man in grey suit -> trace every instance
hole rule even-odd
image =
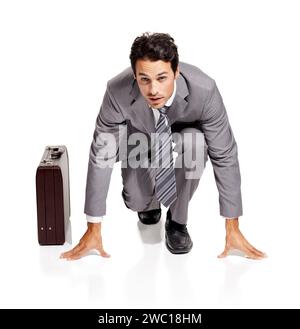
[[[109,81],[97,119],[90,151],[86,190],[85,211],[88,228],[78,244],[71,250],[60,255],[69,260],[79,259],[91,249],[95,249],[104,257],[110,257],[103,247],[101,233],[101,223],[106,212],[106,201],[113,165],[117,161],[122,161],[123,197],[126,207],[137,212],[139,220],[146,225],[156,224],[161,219],[161,203],[168,208],[165,229],[165,241],[167,249],[174,254],[182,254],[190,251],[193,244],[187,228],[188,212],[188,205],[197,187],[208,157],[212,163],[219,196],[220,214],[225,218],[226,238],[224,251],[218,257],[224,257],[235,248],[250,258],[259,259],[267,256],[252,246],[240,232],[238,219],[242,214],[241,183],[237,147],[222,99],[215,82],[198,68],[185,63],[179,62],[177,48],[172,37],[162,33],[145,33],[135,39],[130,53],[131,66]],[[173,167],[173,150],[178,155]]]

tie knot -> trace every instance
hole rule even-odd
[[[166,115],[167,109],[169,109],[165,106],[163,107],[159,109],[158,109],[161,114]]]

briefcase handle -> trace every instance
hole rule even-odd
[[[49,147],[48,149],[50,152],[50,158],[53,159],[59,159],[63,153],[63,151],[57,147]]]

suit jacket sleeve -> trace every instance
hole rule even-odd
[[[213,167],[215,179],[219,194],[220,215],[226,217],[238,217],[242,215],[241,181],[238,157],[238,151],[236,142],[231,128],[223,101],[215,82],[214,81],[213,87],[209,92],[202,116],[202,127],[208,148],[208,153]]]
[[[126,122],[119,107],[109,89],[109,84],[107,87],[99,113],[97,117],[92,142],[90,148],[86,187],[84,211],[85,214],[91,216],[104,216],[106,213],[106,200],[110,182],[113,166],[116,161],[120,160],[119,151],[120,141],[125,139],[126,127]]]

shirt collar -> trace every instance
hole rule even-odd
[[[170,107],[172,104],[176,94],[176,80],[174,80],[174,88],[173,92],[171,96],[166,103],[165,106]]]

